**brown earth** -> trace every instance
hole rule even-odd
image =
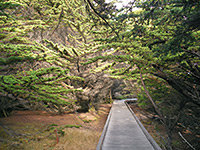
[[[100,137],[108,114],[112,104],[100,104],[98,112],[78,113],[71,113],[60,115],[53,115],[43,111],[16,111],[12,113],[12,115],[6,118],[0,118],[0,123],[4,125],[4,129],[0,126],[0,150],[22,149],[27,150],[33,149],[36,150],[47,150],[51,149],[58,150],[64,149],[62,150],[92,150],[96,149],[96,146]]]
[[[140,108],[136,103],[129,105],[138,118],[141,122],[145,128],[159,145],[162,149],[166,149],[165,145],[164,147],[167,137],[167,135],[165,129],[161,123],[158,119],[158,118],[156,119],[157,116],[156,116],[144,109]],[[173,135],[173,143],[172,141],[173,146],[173,150],[191,150],[191,147],[188,146],[178,134],[178,132],[181,130],[177,128],[175,128]],[[183,136],[191,143],[189,144],[196,145],[200,142],[200,138],[194,135],[189,131],[187,130],[183,132]]]
[[[86,113],[71,113],[60,115],[53,115],[43,111],[16,111],[12,113],[12,115],[6,118],[0,118],[0,123],[6,126],[4,129],[0,126],[0,150],[65,150],[95,150],[109,112],[112,104],[103,104],[99,106],[99,110],[97,113],[93,111]],[[151,113],[139,107],[135,104],[130,104],[131,108],[157,143],[164,149],[163,143],[163,139],[167,138],[165,130],[158,120],[153,119],[151,118],[156,117]],[[175,150],[187,150],[188,146],[180,139],[177,134],[174,134],[174,143]],[[189,133],[183,135],[188,139],[195,138]],[[4,132],[6,128],[7,132]]]

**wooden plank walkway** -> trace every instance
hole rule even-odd
[[[101,137],[98,144],[97,149],[98,150],[161,150],[161,149],[157,144],[148,133],[141,124],[138,119],[134,116],[133,112],[130,111],[125,103],[127,101],[123,100],[115,100],[111,109],[106,123]]]

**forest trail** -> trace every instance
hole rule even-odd
[[[120,150],[124,149],[129,150],[150,150],[161,149],[156,145],[155,140],[150,142],[140,126],[129,109],[127,107],[124,100],[115,100],[112,107],[102,134],[101,138],[97,147],[97,150]],[[157,147],[151,145],[153,141],[154,143]]]

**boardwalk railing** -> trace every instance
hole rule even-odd
[[[159,146],[155,141],[144,127],[137,117],[128,104],[128,102],[132,102],[137,100],[136,98],[134,99],[127,99],[121,100],[119,101],[123,101],[131,113],[139,126],[143,132],[147,139],[150,143],[152,145],[153,149],[158,150],[162,150]],[[102,150],[102,148],[105,138],[109,125],[112,115],[113,111],[113,107],[112,107],[107,118],[107,121],[106,122],[102,133],[100,139],[96,148],[98,150]]]
[[[133,111],[130,107],[128,103],[129,102],[131,102],[127,100],[126,102],[125,100],[125,103],[129,110],[130,111],[137,122],[145,135],[146,136],[148,140],[151,144],[155,150],[162,150],[160,147],[155,141],[149,133],[145,128],[138,118],[137,117]]]
[[[108,127],[112,113],[112,106],[110,110],[110,111],[105,124],[104,127],[104,129],[103,130],[100,138],[98,144],[96,148],[96,150],[102,150],[102,147],[104,140]]]

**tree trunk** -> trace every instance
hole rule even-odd
[[[155,103],[150,94],[149,95],[149,91],[147,89],[142,76],[142,74],[140,71],[140,77],[142,85],[146,94],[153,106],[156,112],[159,116],[160,121],[162,122],[167,132],[168,137],[167,142],[167,148],[168,150],[172,150],[172,129],[171,131],[168,125],[167,126],[167,121],[165,117],[163,115],[158,107]],[[139,67],[138,68],[139,70]]]

